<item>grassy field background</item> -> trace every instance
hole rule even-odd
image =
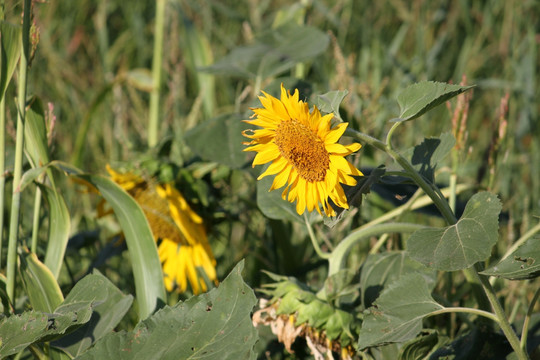
[[[160,138],[172,138],[172,149],[166,161],[179,170],[177,177],[190,203],[205,219],[221,279],[241,258],[246,258],[246,281],[255,288],[265,281],[262,269],[316,282],[321,270],[303,228],[297,224],[265,219],[254,204],[255,181],[249,164],[237,169],[221,165],[192,151],[184,135],[191,129],[211,119],[233,113],[244,119],[250,115],[249,106],[259,106],[256,98],[264,88],[275,95],[280,82],[302,85],[304,97],[333,90],[349,90],[340,112],[352,127],[381,139],[389,129],[388,121],[399,114],[396,95],[411,83],[426,80],[460,83],[465,75],[467,84],[475,84],[468,114],[466,143],[462,156],[458,182],[497,193],[503,202],[504,224],[499,247],[505,248],[538,222],[540,211],[540,131],[539,127],[540,3],[532,0],[438,1],[432,0],[330,1],[206,0],[168,0],[164,43]],[[38,94],[56,116],[51,158],[71,163],[90,173],[105,173],[105,165],[136,164],[148,158],[146,141],[155,8],[154,1],[82,0],[36,3],[35,20],[41,35],[29,74],[29,94]],[[204,70],[240,47],[248,46],[281,24],[309,25],[327,34],[330,41],[320,54],[273,76],[259,77]],[[66,289],[81,275],[117,229],[111,220],[95,218],[96,197],[82,196],[80,187],[66,181],[63,191],[72,217],[72,232],[83,245],[73,246],[67,262],[72,272],[63,274]],[[398,149],[406,149],[420,143],[423,138],[451,131],[451,112],[443,105],[422,118],[402,126],[394,138]],[[392,207],[373,194],[352,219],[330,233],[321,223],[315,227],[330,245],[351,228]],[[125,253],[111,258],[102,269],[122,289],[130,289]],[[360,168],[392,163],[366,146],[354,160]],[[488,161],[491,143],[496,140],[500,117],[508,120],[508,128],[497,149],[491,184]],[[508,302],[528,296],[527,291],[511,287]],[[5,8],[6,14],[19,14],[17,4]],[[500,103],[508,95],[508,110],[501,113]],[[438,179],[446,181],[448,171],[442,166]],[[14,144],[8,139],[8,168]],[[32,226],[23,214],[22,230]],[[33,197],[28,195],[25,206],[30,211]],[[13,98],[14,91],[11,87],[7,96]],[[10,107],[11,120],[16,112]]]

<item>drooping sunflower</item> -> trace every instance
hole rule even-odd
[[[311,112],[307,103],[299,99],[298,89],[293,95],[282,86],[280,100],[264,92],[259,98],[263,108],[252,108],[254,114],[251,120],[244,120],[249,124],[261,127],[261,129],[243,131],[243,135],[252,140],[243,144],[250,146],[243,151],[257,151],[252,166],[270,163],[267,169],[259,176],[258,180],[269,175],[276,175],[269,191],[286,186],[281,197],[292,203],[296,200],[296,210],[299,215],[303,214],[306,208],[310,212],[315,209],[321,214],[319,203],[327,216],[335,216],[335,211],[329,203],[329,198],[337,206],[348,209],[348,205],[342,184],[354,186],[357,180],[351,177],[364,175],[344,157],[359,150],[361,146],[358,142],[345,145],[337,143],[349,124],[341,123],[331,129],[332,114],[322,116],[316,106]]]
[[[131,195],[141,207],[146,216],[158,246],[158,253],[162,265],[165,287],[169,292],[175,289],[179,292],[186,291],[188,282],[194,294],[199,294],[208,290],[207,280],[217,284],[216,262],[208,241],[202,218],[194,212],[180,192],[170,183],[161,184],[146,180],[133,172],[119,173],[107,165],[107,170],[113,180]],[[104,213],[101,203],[98,213]]]

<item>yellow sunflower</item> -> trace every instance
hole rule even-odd
[[[332,114],[322,116],[316,106],[311,113],[307,103],[299,99],[298,89],[292,95],[281,84],[281,100],[263,92],[264,96],[259,97],[263,108],[252,108],[254,120],[244,120],[249,124],[259,126],[261,129],[243,131],[243,135],[253,140],[243,143],[250,146],[243,151],[257,151],[252,166],[270,163],[266,171],[259,176],[258,180],[269,175],[276,175],[269,191],[285,186],[282,197],[292,203],[296,200],[296,210],[301,216],[306,208],[310,212],[316,209],[320,213],[319,203],[327,216],[335,216],[335,212],[328,202],[330,198],[335,205],[344,208],[348,208],[347,200],[341,184],[352,186],[357,182],[351,175],[359,176],[364,175],[344,157],[360,150],[360,143],[345,145],[337,143],[349,124],[343,123],[331,128]]]
[[[158,252],[164,275],[165,286],[168,291],[172,291],[176,288],[179,292],[185,292],[188,282],[194,294],[208,291],[207,280],[217,284],[217,276],[215,268],[216,262],[207,239],[202,218],[193,211],[179,191],[171,184],[154,184],[131,172],[119,173],[107,165],[107,170],[113,180],[131,195],[142,208],[147,218],[154,236],[158,244]],[[105,214],[102,203],[98,208],[98,213]]]

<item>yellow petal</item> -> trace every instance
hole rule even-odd
[[[278,157],[277,159],[273,161],[271,165],[266,169],[266,171],[261,174],[256,180],[260,180],[266,176],[276,174],[283,170],[286,165],[288,165],[288,161],[281,157]]]
[[[325,139],[325,145],[330,145],[328,144],[336,143],[341,137],[345,131],[348,125],[348,123],[343,123],[339,124],[329,132]]]
[[[259,152],[258,152],[253,161],[252,166],[255,167],[253,166],[264,164],[269,162],[277,158],[280,154],[279,150],[275,146],[271,146],[267,145],[267,148]]]

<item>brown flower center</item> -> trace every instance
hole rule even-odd
[[[300,175],[306,180],[310,182],[316,182],[324,180],[330,162],[329,155],[322,140],[309,127],[294,119],[282,121],[277,128],[274,142],[278,147],[282,156],[294,166]]]

